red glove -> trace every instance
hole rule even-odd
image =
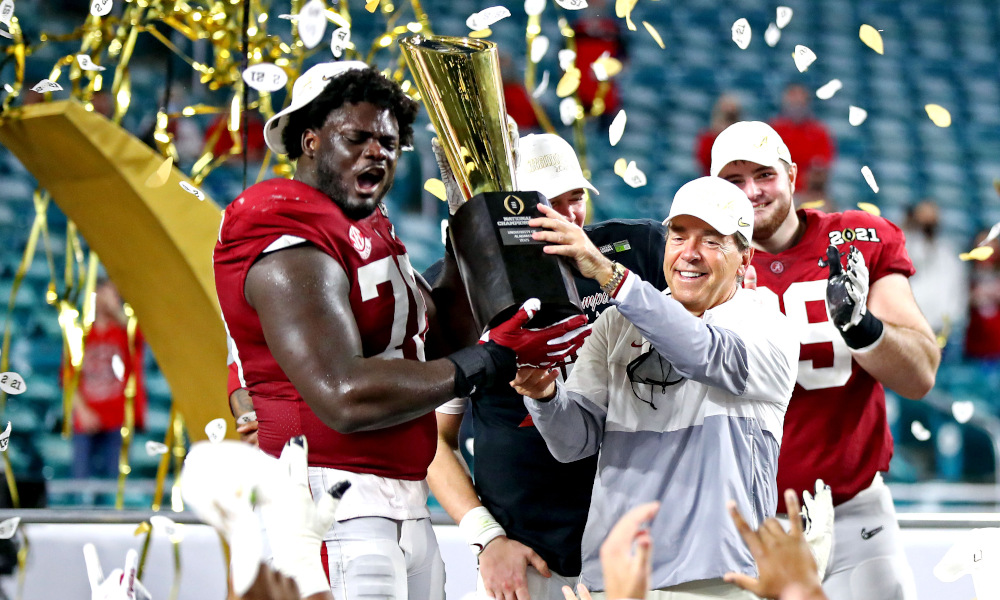
[[[481,344],[491,341],[511,349],[517,354],[517,367],[541,368],[548,369],[558,367],[573,361],[577,352],[591,331],[586,315],[577,315],[540,329],[527,329],[523,327],[540,308],[540,300],[533,298],[525,302],[513,317],[494,328],[486,331],[480,339]]]

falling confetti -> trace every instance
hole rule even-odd
[[[351,32],[349,28],[343,26],[336,29],[331,36],[331,52],[335,58],[340,58],[343,54],[344,50],[350,47]]]
[[[1,373],[0,374],[0,390],[11,395],[18,395],[24,393],[26,390],[26,385],[20,374],[10,371]]]
[[[205,196],[203,192],[199,189],[188,183],[182,180],[179,184],[182,189],[191,194],[195,196],[198,200],[203,201],[205,200]]]
[[[750,25],[746,18],[739,18],[732,26],[732,39],[740,49],[744,50],[747,49],[751,41],[752,33]]]
[[[861,170],[863,176],[865,180],[876,194],[879,192],[879,187],[870,168],[866,164]]]
[[[911,424],[911,432],[914,437],[919,441],[926,441],[930,439],[931,435],[930,431],[926,429],[924,425],[918,421],[913,421]]]
[[[559,105],[560,118],[562,123],[567,126],[572,125],[578,117],[581,108],[576,99],[572,97],[569,97],[562,100]]]
[[[76,57],[77,62],[81,69],[88,71],[104,71],[105,67],[95,64],[89,55],[85,54],[78,54]]]
[[[585,8],[589,5],[586,0],[555,0],[556,4],[563,8],[567,10],[580,10]]]
[[[61,85],[48,79],[41,79],[35,86],[30,89],[38,93],[45,93],[62,90],[63,89]]]
[[[547,70],[543,72],[541,80],[535,89],[531,94],[533,98],[540,98],[544,93],[546,91],[549,84],[549,71]]]
[[[440,179],[434,178],[429,178],[424,185],[424,189],[440,200],[445,201],[447,198],[445,184]]]
[[[865,121],[868,115],[867,111],[864,109],[853,105],[849,107],[849,123],[853,126],[859,126]]]
[[[322,0],[311,0],[302,7],[297,16],[298,28],[299,37],[307,49],[311,49],[318,45],[323,38],[327,25],[327,21],[325,7]]]
[[[949,127],[951,124],[952,119],[949,111],[940,105],[934,104],[928,104],[924,107],[930,119],[936,126],[944,128]]]
[[[489,37],[493,34],[492,29],[487,28],[479,30],[475,31],[471,31],[469,34],[469,37],[477,39],[484,39]]]
[[[225,436],[227,428],[226,420],[222,418],[218,418],[209,422],[205,427],[205,431],[210,441],[214,443],[217,443],[223,440]]]
[[[0,522],[0,539],[6,540],[12,538],[16,532],[20,521],[20,517],[13,517]]]
[[[994,224],[987,235],[977,246],[984,246],[990,243],[1000,235],[1000,221],[999,223]]]
[[[7,426],[3,433],[0,433],[0,452],[5,452],[8,448],[9,440],[11,433],[11,423],[9,420]]]
[[[3,0],[0,4],[0,23],[2,23],[9,26],[11,18],[14,12],[14,4],[13,0]]]
[[[625,18],[627,27],[631,31],[636,31],[636,28],[631,19],[631,13],[638,0],[616,0],[616,15],[620,18]]]
[[[581,74],[579,69],[572,67],[565,72],[557,85],[556,91],[557,97],[564,98],[573,94],[579,86]]]
[[[628,164],[625,158],[618,158],[614,164],[613,171],[618,177],[623,177],[626,171]]]
[[[145,445],[145,450],[148,456],[153,456],[162,455],[167,453],[169,449],[165,444],[152,440],[148,440]]]
[[[871,203],[865,202],[859,202],[857,205],[859,209],[875,216],[881,216],[881,211],[878,206]]]
[[[975,248],[968,252],[959,255],[960,260],[965,261],[975,260],[978,261],[983,261],[988,259],[994,254],[994,248],[991,246],[981,246]]]
[[[377,8],[379,4],[379,0],[371,0],[365,4],[365,9],[370,13],[374,13]]]
[[[621,70],[623,66],[619,60],[610,56],[610,52],[605,51],[592,64],[591,66],[596,78],[600,81],[605,81],[618,74]]]
[[[545,0],[525,0],[524,7],[525,13],[529,16],[536,16],[540,15],[543,11],[545,6]]]
[[[783,29],[791,21],[793,14],[793,9],[786,6],[779,6],[776,10],[776,23],[778,28]]]
[[[155,529],[162,532],[169,538],[171,542],[179,542],[182,538],[182,526],[164,515],[155,515],[149,518],[150,525]]]
[[[658,31],[651,24],[646,21],[642,21],[642,23],[650,35],[661,49],[665,49],[665,45]]]
[[[274,92],[284,88],[288,80],[287,73],[280,67],[271,63],[259,63],[248,68],[243,72],[242,77],[245,82],[252,88],[259,91],[270,92]]]
[[[173,158],[168,156],[160,165],[145,181],[145,186],[153,188],[161,187],[166,184],[173,167]]]
[[[531,44],[530,59],[532,63],[536,63],[540,62],[547,52],[550,46],[550,41],[548,37],[543,35],[539,35],[533,39]]]
[[[609,139],[611,146],[616,146],[622,137],[626,123],[627,118],[625,110],[620,110],[614,119],[609,129]]]
[[[770,47],[775,47],[779,41],[781,36],[781,29],[777,27],[774,23],[770,23],[764,34],[765,43]]]
[[[631,161],[628,165],[622,177],[628,185],[634,188],[645,186],[647,182],[646,174],[638,168],[635,161]]]
[[[91,3],[90,10],[91,15],[98,16],[104,16],[110,13],[113,5],[112,0],[95,0]]]
[[[124,363],[119,355],[115,354],[112,358],[111,363],[113,373],[115,377],[118,381],[124,381],[125,371],[125,367]]]
[[[575,51],[568,49],[563,49],[558,52],[558,60],[560,68],[564,71],[566,71],[574,66],[576,55]]]
[[[803,45],[798,45],[794,47],[793,58],[797,69],[801,72],[805,72],[809,67],[817,58],[816,54],[810,49]]]
[[[816,92],[817,97],[823,100],[827,100],[833,97],[843,86],[841,80],[837,79],[833,79],[819,88]]]
[[[806,209],[816,209],[820,208],[825,204],[826,200],[816,200],[805,202],[799,205],[799,208]]]
[[[963,424],[968,422],[973,416],[975,408],[973,402],[969,401],[954,401],[951,407],[952,413],[956,421]]]
[[[466,24],[469,29],[473,31],[479,31],[487,29],[493,24],[507,17],[511,16],[510,10],[503,6],[494,6],[475,13],[467,18]]]
[[[861,41],[880,55],[884,54],[884,45],[880,32],[870,25],[864,24],[860,27],[859,36]]]

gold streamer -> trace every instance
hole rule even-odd
[[[171,450],[161,455],[156,477],[153,498],[151,508],[154,511],[159,511],[161,507],[165,482],[172,454],[172,450],[174,443],[174,429],[173,424],[177,413],[176,406],[171,405],[168,421],[169,424],[166,431],[164,443]]]
[[[148,521],[144,521],[139,525],[134,533],[136,535],[145,534],[145,538],[140,553],[137,569],[136,578],[140,580],[143,578],[145,565],[149,550],[153,531],[153,528]]]
[[[126,303],[123,308],[127,318],[127,349],[132,367],[126,382],[124,393],[125,397],[124,420],[121,430],[122,443],[120,449],[118,483],[115,505],[116,509],[120,510],[124,509],[124,497],[126,480],[131,471],[129,460],[129,452],[134,431],[135,420],[136,374],[138,367],[133,363],[136,353],[135,340],[137,325],[137,319],[131,307]]]

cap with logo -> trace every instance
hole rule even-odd
[[[777,132],[769,124],[759,121],[741,121],[729,126],[718,135],[712,147],[710,172],[712,176],[717,176],[725,166],[731,162],[740,160],[752,162],[777,169],[782,161],[788,164],[792,164],[790,152]]]
[[[519,157],[516,178],[518,188],[523,191],[536,191],[550,199],[572,190],[586,188],[599,195],[598,190],[585,178],[575,151],[571,145],[559,136],[554,134],[530,134],[519,139],[517,149]]]
[[[739,232],[748,243],[752,238],[754,210],[752,204],[743,191],[735,185],[719,177],[707,176],[696,179],[685,184],[675,193],[669,214],[664,224],[679,215],[689,215],[700,219],[712,227],[722,235],[729,235]]]
[[[339,61],[320,63],[310,68],[298,78],[293,84],[291,101],[288,107],[277,113],[266,122],[264,129],[265,142],[272,151],[279,154],[288,154],[282,139],[283,130],[287,125],[290,114],[306,106],[318,97],[330,80],[352,69],[368,69],[369,65],[361,61]]]

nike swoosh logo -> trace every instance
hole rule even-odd
[[[743,227],[747,227],[749,226],[741,217],[738,221],[738,226]]]
[[[876,528],[869,531],[863,528],[861,534],[862,539],[867,540],[879,533],[883,530],[882,526]]]
[[[631,345],[632,347],[637,348],[642,348],[643,344],[641,343],[632,342]]]

